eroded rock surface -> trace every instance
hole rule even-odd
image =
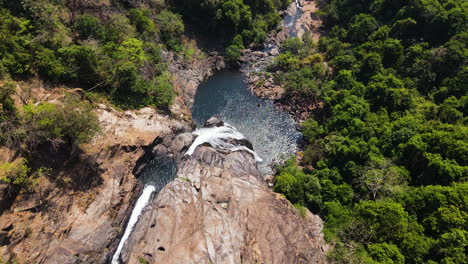
[[[185,128],[183,123],[158,114],[153,109],[145,109],[135,112],[120,112],[108,107],[100,106],[96,111],[100,120],[102,132],[92,143],[84,147],[84,154],[71,160],[66,160],[61,169],[57,169],[58,174],[41,179],[34,193],[17,197],[10,208],[0,215],[0,257],[4,259],[16,259],[21,263],[45,263],[49,264],[86,263],[106,263],[125,225],[125,221],[130,213],[134,202],[138,196],[140,187],[135,176],[132,172],[136,162],[144,153],[146,148],[152,145],[155,139],[165,137]]]
[[[5,190],[4,186],[0,186],[1,203],[0,226],[0,259],[15,259],[22,263],[107,263],[118,243],[134,203],[138,197],[141,188],[135,175],[143,169],[145,161],[139,162],[153,151],[159,152],[169,145],[175,134],[190,130],[190,116],[178,116],[179,113],[189,113],[187,98],[194,94],[199,83],[215,71],[217,67],[223,66],[219,58],[208,57],[183,63],[185,70],[178,71],[174,68],[173,82],[180,95],[174,105],[175,109],[172,116],[162,114],[151,108],[144,108],[140,110],[122,112],[101,103],[96,109],[102,131],[91,143],[83,147],[83,153],[71,160],[58,153],[56,157],[46,157],[59,165],[53,176],[42,178],[33,195],[20,195],[4,207],[3,199]],[[36,101],[49,102],[59,100],[71,89],[45,87],[42,82],[32,84]],[[170,58],[171,67],[178,67],[182,65],[180,58]],[[0,156],[6,158],[1,162],[12,162],[14,155],[3,152]],[[81,89],[71,91],[81,95]]]
[[[311,98],[303,98],[302,96],[290,98],[285,98],[286,95],[284,87],[284,83],[278,83],[270,72],[265,72],[267,66],[273,63],[275,58],[279,55],[281,42],[288,38],[296,36],[300,38],[307,32],[316,44],[322,33],[321,28],[322,24],[322,20],[317,14],[318,9],[316,1],[312,1],[300,0],[299,2],[301,9],[297,8],[296,3],[293,2],[284,14],[292,18],[294,23],[287,24],[284,19],[281,24],[282,30],[276,34],[270,35],[265,44],[266,49],[263,51],[257,51],[245,50],[242,59],[244,63],[243,71],[246,75],[250,90],[256,95],[261,98],[272,100],[277,104],[278,108],[291,114],[296,121],[300,123],[308,118],[311,111],[320,106]]]
[[[300,216],[289,202],[266,187],[252,155],[245,151],[238,151],[226,154],[219,153],[210,146],[199,146],[191,157],[185,156],[179,164],[178,178],[163,189],[152,201],[142,214],[138,223],[124,247],[121,257],[124,263],[138,264],[142,257],[150,263],[237,263],[324,263],[325,259],[322,247],[323,243],[321,234],[322,224],[320,218],[309,213],[304,217]],[[179,141],[185,142],[186,136]]]

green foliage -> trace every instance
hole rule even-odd
[[[242,36],[240,35],[236,35],[233,40],[231,45],[226,49],[226,58],[230,61],[235,61],[239,60],[242,54],[243,49],[244,49]]]
[[[154,22],[151,18],[151,15],[149,10],[145,9],[131,9],[129,12],[129,17],[132,24],[136,27],[137,31],[141,34],[146,34],[150,35],[156,33],[156,27]]]
[[[348,34],[350,41],[355,42],[363,42],[367,41],[368,37],[378,28],[376,19],[372,16],[368,14],[359,14],[352,18],[350,22]]]
[[[269,31],[275,29],[281,19],[278,13],[279,10],[283,10],[290,0],[261,0],[259,1],[245,0],[207,1],[172,0],[173,5],[177,11],[183,15],[185,20],[187,20],[201,32],[206,35],[216,36],[216,38],[222,37],[228,41],[237,35],[242,35],[244,43],[251,43],[262,44],[266,39]]]
[[[0,182],[3,183],[20,186],[31,184],[30,180],[29,175],[31,169],[29,168],[25,159],[19,159],[11,163],[5,163],[0,166]]]
[[[398,247],[392,244],[382,243],[378,243],[376,244],[372,244],[368,246],[368,250],[373,259],[377,261],[379,263],[397,264],[401,264],[405,263],[405,259],[398,248]]]
[[[274,191],[283,193],[290,201],[307,207],[316,212],[321,204],[321,194],[320,196],[321,187],[319,181],[315,176],[303,173],[300,169],[296,168],[294,162],[296,161],[292,159],[287,162],[286,166],[281,168],[276,179]]]
[[[350,1],[321,1],[321,13],[329,33],[326,37],[320,37],[317,49],[293,39],[285,43],[281,54],[271,69],[285,87],[288,95],[299,94],[311,104],[318,102],[310,118],[301,125],[307,144],[300,169],[290,164],[279,170],[275,188],[294,203],[299,203],[322,215],[325,220],[324,237],[336,244],[329,261],[340,263],[466,263],[467,216],[466,183],[468,179],[467,80],[467,35],[468,15],[465,1],[386,1]],[[320,188],[305,185],[310,176],[318,180]],[[320,198],[320,203],[308,203],[307,194]],[[317,55],[318,50],[331,69],[326,69]],[[295,58],[300,62],[299,68],[292,62]]]
[[[295,204],[293,205],[295,209],[296,209],[298,213],[301,217],[305,218],[307,214],[307,209],[303,206],[299,204]]]
[[[139,257],[138,260],[140,264],[149,264],[149,262],[143,257]]]
[[[24,139],[25,143],[32,148],[41,144],[46,143],[51,144],[54,148],[61,144],[66,143],[76,147],[80,144],[89,142],[99,130],[99,125],[97,117],[94,113],[90,104],[85,101],[81,101],[77,98],[73,96],[68,96],[64,102],[59,104],[43,103],[36,105],[24,105],[24,129],[28,132]]]
[[[90,39],[88,38],[93,38],[97,40],[101,40],[105,38],[105,31],[104,26],[103,26],[98,18],[91,15],[85,14],[77,17],[75,21],[73,26],[74,30],[76,30],[79,35],[79,38],[83,40]]]
[[[30,21],[26,19],[12,16],[8,9],[0,8],[0,76],[6,74],[17,75],[28,74],[31,69],[31,56],[28,51],[27,47],[32,39]]]
[[[0,78],[21,78],[37,75],[46,81],[56,84],[61,83],[73,86],[78,86],[108,95],[114,103],[124,107],[142,107],[148,105],[153,105],[167,110],[174,96],[166,71],[168,66],[162,61],[162,46],[177,51],[181,50],[181,38],[184,31],[184,25],[180,16],[167,10],[162,10],[154,17],[155,10],[142,8],[117,11],[103,19],[87,14],[72,16],[73,21],[68,21],[67,13],[72,14],[63,1],[36,1],[26,0],[16,3],[2,4],[0,11]],[[194,50],[190,48],[184,49],[184,56],[190,60],[193,55]]]
[[[65,2],[61,1],[35,0],[22,0],[21,2],[22,8],[26,14],[26,16],[34,25],[36,32],[35,40],[44,45],[56,48],[69,44],[71,40],[70,36],[70,29],[66,26],[65,21],[67,22]]]
[[[6,82],[0,85],[0,144],[10,145],[18,141],[19,134],[12,132],[16,130],[20,123],[18,112],[13,99],[12,100],[12,95],[15,94],[15,86],[13,82]]]
[[[135,27],[131,25],[130,20],[126,16],[119,14],[113,14],[109,19],[106,25],[106,30],[105,36],[106,34],[106,40],[111,42],[120,43],[124,41],[129,38],[132,38],[136,36],[136,31]]]
[[[300,66],[300,61],[296,56],[289,52],[287,52],[281,54],[274,59],[273,68],[273,69],[285,71],[297,70]]]
[[[293,54],[298,54],[303,45],[302,41],[300,38],[296,37],[292,38],[290,38],[286,40],[281,43],[281,47],[282,51],[287,52],[289,52]]]
[[[169,48],[175,51],[181,51],[181,37],[185,29],[185,28],[180,15],[178,15],[166,10],[164,10],[156,16],[156,21],[157,25],[160,30],[160,34],[163,41],[167,46]]]
[[[144,61],[148,60],[147,59],[146,55],[143,49],[143,42],[135,38],[130,38],[130,39],[123,41],[121,45],[118,46],[115,55],[117,59],[125,60],[125,59],[129,60],[135,64],[138,65],[142,65]]]

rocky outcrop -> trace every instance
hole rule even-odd
[[[41,178],[33,193],[21,193],[0,217],[0,260],[16,259],[20,263],[55,263],[59,264],[74,263],[106,263],[113,251],[124,228],[134,202],[139,194],[140,186],[133,172],[135,165],[148,149],[168,136],[182,131],[191,130],[184,123],[157,113],[154,109],[146,108],[136,111],[120,112],[104,105],[100,105],[96,110],[103,132],[90,144],[83,146],[83,153],[75,157],[62,157],[63,153],[52,154],[47,160],[58,163],[63,162],[62,166],[57,166],[51,175]],[[48,98],[53,101],[57,95],[64,94],[57,90],[40,99]],[[46,91],[34,90],[37,95],[46,94]]]
[[[279,55],[280,51],[280,43],[288,38],[297,36],[301,38],[307,32],[316,43],[322,34],[321,29],[322,21],[316,13],[318,9],[315,1],[299,0],[301,8],[297,8],[296,3],[292,3],[283,15],[287,17],[281,24],[282,30],[275,34],[270,35],[265,44],[265,49],[262,51],[245,50],[242,59],[244,63],[242,70],[246,75],[250,90],[257,96],[261,98],[275,101],[278,109],[290,113],[297,122],[302,122],[308,118],[312,110],[320,106],[320,102],[315,102],[314,98],[293,97],[285,98],[286,95],[283,83],[274,80],[274,73],[265,72],[268,66],[274,62],[275,57]],[[292,21],[288,24],[288,20]]]
[[[214,72],[222,69],[225,67],[224,58],[216,52],[213,52],[206,54],[194,47],[195,51],[194,58],[190,60],[172,52],[167,52],[163,54],[168,64],[169,70],[173,75],[175,77],[172,82],[174,89],[177,94],[175,101],[171,107],[171,113],[177,118],[182,120],[191,121],[191,114],[190,109],[193,104],[196,92],[199,84],[215,73]]]
[[[302,217],[287,200],[274,193],[267,187],[252,155],[244,150],[228,153],[221,153],[209,146],[199,146],[192,156],[184,156],[179,164],[178,178],[166,186],[152,201],[142,214],[138,223],[124,247],[121,257],[124,263],[138,264],[142,258],[151,263],[270,263],[325,263],[321,231],[322,225],[320,218],[309,213]],[[173,148],[173,151],[183,151],[193,140],[190,136],[180,135],[176,141],[180,141],[179,148]]]

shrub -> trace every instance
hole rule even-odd
[[[86,40],[84,39],[93,38],[99,40],[104,39],[105,35],[105,30],[99,19],[91,15],[85,14],[77,17],[73,26],[73,27],[79,34],[79,39]]]
[[[24,106],[24,116],[25,128],[28,132],[24,141],[28,146],[33,148],[39,144],[50,143],[53,147],[57,147],[61,144],[66,143],[76,147],[80,144],[89,142],[99,130],[99,125],[97,117],[92,110],[92,106],[87,101],[81,101],[76,96],[68,95],[63,103],[56,104],[48,103],[42,103],[38,105],[29,104]]]
[[[287,71],[291,71],[299,69],[300,65],[300,61],[297,56],[296,56],[289,52],[288,52],[280,54],[278,57],[277,56],[274,60],[273,64],[273,68],[277,70]]]
[[[26,185],[30,183],[29,175],[30,169],[27,164],[25,159],[21,158],[11,163],[5,163],[0,166],[0,182],[8,184],[17,185],[19,186]]]
[[[145,33],[150,35],[156,33],[156,27],[153,21],[150,16],[151,15],[149,10],[139,9],[131,9],[129,12],[129,17],[132,24],[136,27],[137,31],[141,34],[145,34]]]
[[[303,45],[303,43],[301,39],[297,37],[293,37],[284,41],[281,43],[281,47],[282,51],[286,52],[290,52],[293,54],[298,54]]]
[[[166,10],[162,10],[156,17],[157,26],[159,27],[160,31],[161,38],[167,47],[175,51],[181,51],[181,37],[185,29],[183,22],[180,15],[178,15]]]
[[[117,14],[111,16],[106,26],[106,41],[112,41],[110,42],[120,43],[125,40],[136,36],[135,27],[131,25],[129,19],[123,15]]]
[[[226,56],[229,61],[235,61],[239,60],[242,54],[242,50],[244,49],[242,36],[240,35],[236,35],[233,40],[231,45],[226,49]]]

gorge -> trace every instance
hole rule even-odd
[[[319,218],[309,213],[300,219],[294,209],[279,197],[269,193],[266,187],[265,178],[273,173],[272,167],[296,152],[301,140],[301,133],[297,131],[295,122],[287,113],[276,110],[271,101],[259,99],[249,90],[245,78],[241,73],[226,70],[216,73],[198,87],[192,108],[192,116],[197,128],[192,134],[182,134],[173,140],[182,142],[178,147],[170,146],[169,155],[177,157],[179,171],[176,180],[168,185],[159,193],[151,183],[147,183],[135,206],[123,236],[112,259],[112,264],[125,263],[136,263],[137,259],[160,263],[255,263],[261,260],[270,263],[321,263],[325,261],[322,247],[321,222]],[[292,11],[286,16],[283,26],[288,29],[288,36],[295,36],[295,20],[301,16],[299,2],[291,4]],[[257,245],[258,241],[266,238],[257,236],[265,232],[272,233],[276,241],[267,245]],[[279,217],[271,211],[281,209],[281,220],[272,221],[276,224],[265,229],[262,223]],[[283,227],[288,221],[301,222],[299,230],[293,230]],[[246,227],[241,224],[239,218],[260,218]],[[202,208],[202,211],[184,209],[172,201],[184,201],[186,207]],[[158,164],[150,164],[151,172],[168,170]],[[194,219],[191,224],[199,227],[190,227],[179,223],[183,219]],[[184,230],[185,235],[176,233],[164,234],[168,230]],[[266,253],[268,248],[277,250],[276,254]],[[251,247],[250,243],[255,243],[254,252]],[[213,181],[212,177],[221,177]],[[250,196],[244,192],[253,192]],[[196,193],[201,193],[201,197],[197,197]],[[176,239],[182,236],[183,240]]]
[[[468,0],[117,0],[0,0],[0,264],[189,264],[386,263],[402,264],[467,263],[468,243]]]

